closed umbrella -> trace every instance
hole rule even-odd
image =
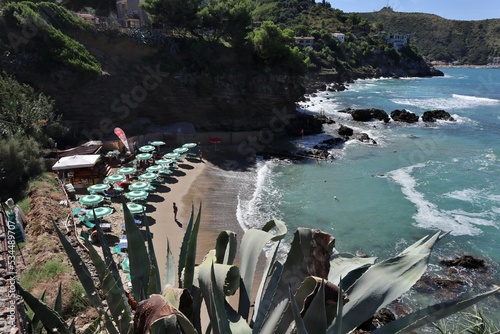
[[[98,207],[87,212],[86,215],[89,219],[102,218],[112,213],[113,211],[114,210],[110,207]],[[95,216],[94,214],[95,212]]]
[[[155,150],[155,147],[151,145],[147,145],[139,147],[139,151],[144,152],[151,152]]]
[[[112,175],[105,178],[104,181],[106,183],[115,183],[126,180],[124,175],[114,174],[116,175]]]
[[[134,203],[128,203],[126,204],[130,212],[133,214],[143,213],[144,211],[144,206],[140,204]]]
[[[129,199],[133,201],[138,200],[146,199],[149,193],[143,190],[139,190],[137,191],[131,191],[126,193],[125,196]]]
[[[89,186],[87,189],[90,193],[101,192],[110,188],[109,184],[96,184]]]
[[[152,154],[150,153],[143,153],[136,155],[136,159],[140,161],[143,160],[147,160],[151,158],[152,158]]]
[[[100,195],[97,195],[93,194],[91,195],[86,195],[82,197],[79,199],[79,203],[86,205],[92,206],[96,205],[102,201],[103,201],[104,197]]]
[[[163,170],[164,168],[163,166],[159,165],[154,165],[149,167],[148,167],[145,169],[149,172],[158,172]]]
[[[195,143],[186,143],[182,145],[183,148],[187,148],[190,149],[195,147],[198,145]]]
[[[141,190],[145,190],[149,188],[150,187],[149,183],[145,182],[134,182],[129,185],[129,190],[134,191]]]

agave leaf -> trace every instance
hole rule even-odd
[[[343,302],[343,298],[342,293],[338,294],[337,302],[337,306],[335,318],[337,320],[332,326],[327,329],[327,333],[337,334],[341,334],[342,322],[342,317],[336,315],[342,315],[344,303]],[[338,285],[339,289],[340,292],[344,291],[343,290],[343,283],[342,279],[341,279]]]
[[[216,277],[214,266],[215,258],[215,250],[211,250],[207,255],[203,263],[199,267],[199,282],[203,297],[204,296],[210,321],[213,327],[214,334],[226,334],[231,333],[229,322],[225,308],[225,302],[223,288],[225,277],[225,275]]]
[[[144,211],[143,213],[143,223],[146,227],[147,242],[148,246],[149,257],[151,265],[151,271],[149,280],[148,293],[149,295],[153,294],[157,294],[161,293],[161,284],[159,271],[157,259],[155,253],[154,246],[152,240],[152,235],[150,231],[148,219]]]
[[[282,315],[285,310],[288,306],[288,299],[284,299],[280,302],[279,302],[273,310],[271,314],[266,318],[261,330],[255,329],[254,329],[253,333],[256,334],[263,333],[265,334],[270,333],[274,333],[276,330],[280,321]]]
[[[165,268],[164,285],[169,285],[167,284],[174,285],[175,283],[175,262],[170,246],[168,238],[167,239],[167,247],[166,264]]]
[[[186,264],[187,252],[188,246],[191,238],[191,234],[193,229],[194,217],[194,203],[192,203],[190,217],[184,234],[183,241],[181,245],[179,256],[178,271],[179,287],[184,287],[182,279],[183,271]]]
[[[69,331],[72,333],[76,333],[76,318],[74,318],[71,322],[69,327]]]
[[[279,241],[285,237],[287,230],[284,223],[276,219],[267,222],[261,230],[253,229],[246,231],[242,238],[240,250],[240,270],[244,285],[247,292],[248,296],[252,296],[252,289],[256,266],[262,250],[268,241]],[[275,230],[277,234],[270,233],[271,230]]]
[[[59,282],[58,290],[58,294],[57,294],[54,306],[54,311],[59,314],[62,314],[62,284],[63,283]]]
[[[280,242],[275,242],[270,251],[270,256],[266,257],[266,265],[263,272],[257,293],[255,298],[254,307],[254,313],[252,317],[252,322],[256,322],[259,312],[262,295],[264,292],[264,288],[267,280],[272,274],[271,272],[274,268],[273,264],[276,263],[276,258]],[[259,322],[258,326],[260,326],[261,320],[260,318]],[[268,287],[269,289],[269,284]]]
[[[193,284],[195,264],[196,260],[197,238],[200,224],[201,212],[202,207],[201,202],[200,204],[196,220],[193,225],[193,228],[190,236],[186,254],[184,270],[184,278],[183,287],[190,290]]]
[[[98,333],[98,329],[100,328],[100,323],[102,319],[101,317],[96,317],[98,318],[94,319],[92,323],[84,330],[82,334],[93,334]],[[115,333],[116,331],[114,332],[108,332],[111,333]]]
[[[37,313],[40,318],[42,323],[47,330],[47,331],[52,332],[56,331],[59,333],[65,333],[70,334],[69,329],[64,321],[59,314],[46,305],[45,303],[39,300],[27,291],[22,288],[17,282],[15,287],[23,299],[33,311],[36,315]]]
[[[96,290],[89,270],[80,256],[70,243],[64,236],[55,222],[52,222],[56,232],[72,264],[79,279],[87,294],[90,303],[93,307],[98,308],[101,306],[101,300],[100,300]]]
[[[354,270],[361,268],[368,267],[374,264],[377,258],[375,257],[366,258],[358,257],[346,258],[348,257],[336,257],[330,261],[331,267],[328,277],[328,281],[338,285],[340,281],[340,277],[345,277],[349,273]]]
[[[245,319],[228,304],[230,303],[225,303],[225,308],[227,316],[229,321],[229,325],[231,330],[231,333],[246,334],[251,334],[252,330]]]
[[[272,298],[276,292],[283,270],[283,265],[279,262],[274,262],[272,273],[264,293],[264,295],[261,300],[259,300],[258,306],[259,307],[255,306],[255,312],[254,316],[255,320],[253,328],[254,328],[254,332],[258,333],[262,326],[267,315],[270,314],[273,308]],[[257,300],[256,303],[257,306]]]
[[[490,291],[474,296],[467,296],[451,301],[447,301],[433,305],[410,314],[404,317],[402,317],[374,331],[373,334],[387,334],[398,333],[403,331],[406,333],[411,332],[420,327],[431,324],[436,321],[457,313],[464,309],[473,305],[495,293],[500,291],[498,287]]]
[[[137,302],[141,301],[147,298],[151,263],[150,262],[148,253],[141,233],[135,222],[133,217],[123,199],[123,209],[128,247],[131,250],[128,255],[130,266],[130,271],[132,286],[132,291]]]
[[[85,240],[86,247],[88,248],[90,256],[94,265],[101,284],[102,291],[106,299],[108,307],[110,311],[114,321],[118,327],[119,331],[122,333],[127,333],[130,329],[130,324],[132,320],[131,311],[125,296],[120,290],[114,277],[110,272],[106,265],[95,249],[89,241]]]
[[[325,303],[325,284],[323,279],[317,286],[317,292],[307,310],[303,318],[305,327],[309,333],[325,333],[327,328],[327,319]],[[341,293],[338,294],[342,295]]]
[[[308,334],[308,330],[307,330],[305,325],[304,320],[301,315],[299,307],[295,298],[292,290],[290,285],[289,290],[289,295],[291,307],[290,306],[294,320],[296,329],[298,334]],[[322,333],[320,332],[311,332],[314,333]]]
[[[237,249],[237,245],[236,234],[231,231],[223,231],[219,233],[216,242],[216,253],[217,263],[224,264],[232,264],[234,260],[236,253]]]
[[[348,290],[349,298],[349,303],[345,305],[342,318],[342,332],[347,332],[353,329],[370,317],[379,310],[410,289],[426,270],[429,255],[441,232],[438,232],[426,242],[414,247],[407,249],[397,256],[374,265],[367,270]]]
[[[99,240],[103,254],[106,266],[114,277],[119,288],[123,296],[125,296],[125,292],[118,268],[116,263],[111,252],[107,239],[104,234],[99,224],[96,224],[96,229],[98,234]]]

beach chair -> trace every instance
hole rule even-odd
[[[82,208],[80,207],[76,207],[72,208],[72,215],[75,216],[76,216],[81,212]]]
[[[86,226],[90,228],[94,228],[95,226],[95,224],[90,221],[86,215],[81,215],[83,216],[80,216],[78,220]]]

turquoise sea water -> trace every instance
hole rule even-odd
[[[493,280],[499,281],[498,266],[500,262],[500,69],[472,69],[444,68],[445,77],[425,78],[362,80],[349,85],[348,90],[341,92],[319,92],[301,105],[302,111],[310,113],[324,112],[338,123],[325,126],[325,134],[306,137],[296,142],[297,146],[311,146],[324,139],[337,136],[336,130],[339,124],[344,124],[375,139],[378,145],[372,145],[353,140],[330,152],[336,158],[331,162],[306,161],[302,162],[272,161],[260,162],[256,171],[255,182],[251,196],[241,196],[237,213],[239,222],[245,228],[257,226],[274,217],[284,220],[292,233],[298,227],[318,228],[331,234],[336,238],[336,247],[340,252],[361,253],[386,259],[422,237],[440,230],[451,233],[436,246],[429,270],[439,273],[438,259],[470,254],[487,260]],[[389,113],[396,109],[407,109],[421,116],[425,110],[444,109],[453,115],[457,122],[438,122],[429,126],[422,122],[410,125],[375,121],[367,123],[353,122],[351,116],[337,111],[346,108],[380,108]]]

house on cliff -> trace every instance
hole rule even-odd
[[[295,36],[295,43],[301,47],[305,47],[309,46],[313,47],[315,38],[313,37]]]
[[[397,51],[404,47],[408,46],[409,40],[409,36],[410,35],[406,34],[396,33],[398,34],[391,34],[387,35],[386,40],[388,43],[392,45],[393,49],[397,50]]]
[[[147,14],[141,9],[140,4],[141,0],[116,0],[117,20],[122,27],[131,28],[138,28],[149,25],[149,20]]]
[[[339,32],[335,33],[332,33],[332,36],[337,39],[340,43],[344,43],[345,41],[345,34],[341,33],[337,33]]]

